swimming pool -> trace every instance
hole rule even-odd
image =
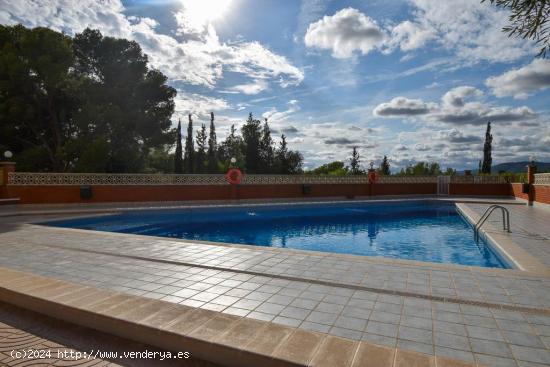
[[[359,255],[372,256],[498,268],[510,268],[506,261],[494,252],[488,244],[474,241],[471,227],[457,211],[454,203],[424,200],[420,201],[331,203],[202,207],[175,209],[131,211],[118,214],[50,222],[46,225],[184,239],[210,241]]]

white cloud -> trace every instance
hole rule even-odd
[[[230,108],[228,102],[223,99],[206,96],[192,93],[188,93],[182,90],[178,90],[178,93],[175,99],[175,116],[181,117],[191,113],[202,118],[209,116],[210,112],[216,112]]]
[[[483,125],[488,121],[506,123],[530,121],[534,119],[538,116],[533,110],[525,106],[515,108],[506,106],[493,106],[478,100],[483,94],[480,90],[469,86],[462,86],[453,89],[444,94],[440,104],[425,102],[419,99],[409,99],[405,97],[395,97],[390,102],[382,103],[375,107],[373,111],[373,115],[384,117],[401,117],[416,120],[420,119],[432,123],[446,123],[460,125]],[[464,100],[471,97],[475,101],[469,102]]]
[[[397,46],[399,46],[402,51],[408,51],[422,47],[429,41],[436,38],[436,32],[434,29],[418,23],[412,22],[407,20],[394,27],[391,31],[391,38],[388,44],[390,50]]]
[[[517,60],[524,56],[534,54],[534,48],[532,42],[508,36],[501,30],[508,22],[508,11],[501,10],[487,2],[482,3],[478,0],[460,0],[452,1],[430,0],[409,0],[414,7],[413,20],[406,20],[395,27],[393,34],[403,50],[410,50],[424,46],[428,40],[434,39],[444,48],[454,53],[463,60],[474,61],[484,60],[492,62],[509,62]]]
[[[242,93],[248,95],[254,95],[259,93],[267,89],[268,89],[268,83],[264,80],[259,79],[253,82],[244,84],[236,85],[228,89],[227,93]]]
[[[357,10],[352,8],[346,8],[337,12],[331,16],[325,16],[316,22],[310,24],[305,35],[304,39],[306,46],[316,48],[332,50],[332,55],[337,58],[350,58],[356,50],[363,54],[367,54],[372,50],[381,45],[385,37],[383,32],[374,20]]]
[[[283,87],[300,84],[304,77],[303,72],[294,66],[283,56],[276,54],[257,42],[246,42],[224,43],[220,41],[214,28],[209,25],[201,27],[196,26],[184,28],[181,23],[186,16],[180,12],[174,15],[179,23],[178,38],[155,32],[156,22],[149,18],[128,17],[123,14],[125,9],[120,0],[81,0],[77,2],[70,0],[52,0],[18,1],[0,0],[0,23],[7,24],[21,23],[29,27],[44,26],[70,34],[81,32],[84,28],[89,27],[100,30],[104,35],[132,39],[140,43],[143,50],[149,57],[151,64],[162,71],[172,81],[182,81],[190,84],[206,86],[212,88],[223,76],[225,71],[237,72],[252,78],[269,80]]]
[[[457,108],[465,106],[465,99],[469,97],[481,97],[484,93],[480,90],[470,86],[460,86],[452,89],[447,92],[443,95],[442,100],[443,104],[448,107],[455,107]]]
[[[384,103],[379,104],[373,111],[374,115],[379,116],[405,116],[424,115],[430,111],[431,107],[433,107],[419,99],[409,99],[405,97],[394,97],[391,101]]]
[[[283,111],[279,111],[275,108],[271,108],[270,110],[263,113],[261,117],[268,119],[269,122],[275,124],[271,124],[276,128],[279,128],[279,124],[285,122],[289,117],[295,113],[300,110],[300,107],[297,100],[291,100],[287,102],[288,109]]]
[[[512,96],[517,99],[525,99],[531,94],[544,90],[550,87],[550,60],[542,59],[536,59],[526,66],[516,69],[509,70],[501,75],[488,78],[486,81],[486,85],[491,88],[493,93],[498,97]]]

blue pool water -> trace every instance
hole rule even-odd
[[[489,246],[481,241],[478,245],[473,239],[472,228],[458,213],[454,204],[431,201],[408,202],[308,204],[288,205],[265,205],[144,211],[132,211],[114,215],[51,222],[47,225],[176,238],[221,242],[371,256],[500,268],[510,268]]]

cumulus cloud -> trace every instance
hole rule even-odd
[[[477,143],[482,141],[482,138],[480,136],[471,134],[465,134],[457,129],[453,129],[448,132],[449,133],[443,134],[443,137],[447,139],[449,142],[454,143]]]
[[[268,83],[264,80],[256,80],[255,82],[237,85],[229,88],[225,93],[242,93],[248,95],[254,95],[259,93],[267,89],[268,89]]]
[[[360,142],[360,140],[356,139],[351,139],[342,137],[338,138],[339,137],[333,137],[335,138],[331,138],[324,140],[324,143],[328,145],[346,145],[355,144]]]
[[[508,36],[501,29],[508,24],[508,13],[486,2],[482,3],[477,0],[442,1],[438,0],[409,0],[413,6],[413,19],[404,21],[393,28],[393,44],[399,44],[402,50],[410,50],[424,46],[429,40],[433,40],[446,49],[454,53],[461,59],[469,61],[511,62],[519,59],[524,56],[533,54],[535,49],[532,42]]]
[[[443,104],[448,107],[455,107],[457,108],[465,106],[465,99],[469,97],[480,97],[483,95],[482,91],[476,88],[469,86],[460,86],[450,90],[443,95],[442,100]]]
[[[516,108],[505,106],[493,106],[478,100],[484,94],[479,90],[470,86],[462,86],[452,89],[443,95],[440,104],[425,102],[419,99],[410,99],[403,97],[395,97],[389,102],[380,104],[374,108],[373,115],[384,117],[401,117],[413,119],[423,118],[426,121],[434,123],[446,123],[460,125],[482,125],[487,123],[487,121],[507,123],[528,121],[537,118],[537,114],[531,109],[525,106]],[[475,100],[467,103],[467,97]]]
[[[407,21],[400,23],[391,30],[391,38],[387,45],[390,50],[398,46],[403,51],[408,51],[422,47],[431,40],[436,39],[436,32],[433,28],[407,20]]]
[[[262,114],[262,116],[272,122],[282,122],[288,119],[289,116],[300,110],[300,106],[299,105],[298,100],[291,100],[287,102],[288,109],[279,112],[276,108],[272,108],[268,111]]]
[[[155,29],[157,25],[154,19],[124,15],[125,8],[120,0],[81,0],[77,2],[66,0],[54,0],[18,1],[0,0],[0,23],[7,24],[21,23],[29,27],[44,26],[70,34],[81,32],[86,27],[99,29],[104,35],[131,39],[139,42],[143,50],[147,54],[152,65],[162,71],[172,81],[178,81],[212,88],[226,71],[240,73],[253,79],[270,81],[283,87],[300,84],[304,77],[303,72],[294,66],[283,56],[276,54],[257,42],[241,42],[225,43],[220,41],[214,28],[210,25],[202,27],[180,27],[177,33],[178,38],[165,34],[158,33]],[[186,17],[180,12],[175,15],[178,22]],[[243,93],[258,90],[244,87],[241,86]]]
[[[373,19],[353,8],[346,8],[337,12],[331,16],[325,16],[316,22],[310,24],[305,35],[304,39],[306,46],[315,48],[332,50],[332,55],[337,58],[350,58],[356,50],[365,55],[383,43],[385,36],[382,30]]]
[[[430,110],[430,105],[426,103],[419,99],[409,99],[405,97],[395,97],[389,102],[383,103],[378,105],[373,111],[374,115],[387,117],[394,116],[407,116],[422,115],[427,114]]]
[[[528,65],[517,69],[513,69],[506,72],[501,75],[488,78],[485,83],[497,97],[512,96],[517,99],[525,99],[531,94],[544,90],[550,87],[550,60],[542,59],[536,59]]]
[[[175,114],[180,117],[190,113],[200,116],[202,118],[208,117],[210,112],[214,112],[227,109],[231,106],[223,99],[206,96],[192,93],[188,93],[182,90],[179,90],[175,99]]]

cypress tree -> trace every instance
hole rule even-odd
[[[185,146],[184,163],[184,172],[189,174],[190,173],[194,173],[194,154],[193,127],[193,123],[192,118],[190,113],[188,116],[189,120],[187,129],[187,133]]]
[[[278,170],[279,173],[284,174],[288,174],[290,170],[289,163],[289,158],[287,145],[286,138],[284,134],[282,134],[281,137],[281,141],[278,149],[276,155]]]
[[[206,149],[207,139],[206,128],[205,124],[201,124],[201,129],[197,131],[196,141],[197,147],[196,156],[195,154],[196,159],[195,172],[198,173],[204,173],[206,166]]]
[[[217,144],[217,141],[215,129],[214,118],[214,114],[215,113],[211,112],[211,118],[209,134],[208,145],[208,173],[216,173],[218,169]]]
[[[360,166],[360,156],[357,150],[357,147],[353,147],[352,154],[352,155],[350,159],[350,170],[351,174],[356,175],[361,173]]]
[[[381,163],[379,171],[381,175],[389,175],[391,174],[390,169],[390,165],[386,155],[385,155]]]
[[[177,139],[176,143],[176,147],[174,159],[174,171],[177,175],[183,173],[183,167],[182,146],[181,124],[181,120],[178,120],[178,124],[176,138]]]
[[[491,134],[491,122],[489,121],[487,125],[487,127],[485,137],[485,141],[483,150],[483,154],[482,173],[489,174],[491,173],[492,157],[491,152],[492,154],[492,140],[493,138]]]
[[[262,164],[261,171],[264,173],[273,173],[274,159],[274,154],[273,141],[271,137],[271,134],[267,119],[266,118],[264,124],[262,128],[262,136],[260,144],[260,149]]]
[[[250,113],[246,123],[241,127],[243,142],[244,140],[245,165],[248,173],[255,173],[259,172],[261,164],[260,150],[261,130],[261,126],[260,121],[253,118],[252,113]]]

